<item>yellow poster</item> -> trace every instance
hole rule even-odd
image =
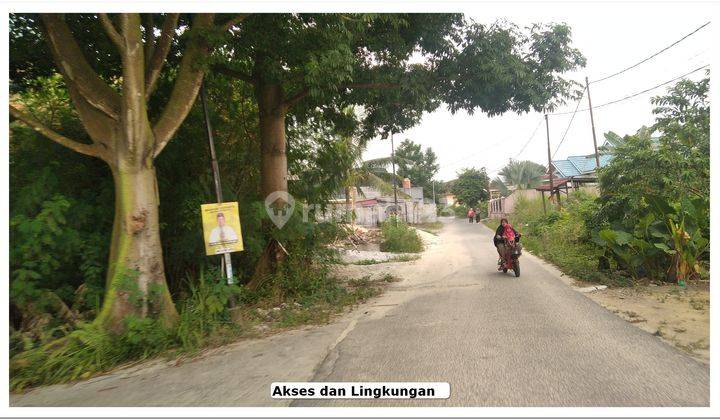
[[[226,202],[217,204],[205,204],[201,205],[201,209],[204,239],[207,256],[232,252],[243,251],[242,235],[237,202]]]

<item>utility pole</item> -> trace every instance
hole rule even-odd
[[[391,158],[392,166],[393,180],[394,200],[395,216],[396,226],[398,223],[398,209],[397,184],[395,164],[394,147],[394,134],[395,133],[391,132]]]
[[[550,184],[550,199],[552,199],[553,192],[554,186],[554,180],[552,167],[550,142],[549,131],[548,115],[546,113],[545,116],[546,127],[547,145],[548,167],[549,180]],[[559,198],[559,193],[558,196]]]
[[[433,178],[432,183],[433,181],[432,186],[433,203],[436,204],[435,189],[435,181]]]
[[[217,202],[222,204],[223,200],[220,177],[214,142],[210,120],[208,111],[206,93],[204,87],[204,82],[202,82],[200,88],[200,94],[205,120],[207,134],[210,150],[213,175]],[[234,283],[231,257],[231,253],[224,253],[221,258],[225,270],[221,269],[221,272],[226,276],[228,285]]]
[[[588,78],[586,75],[586,88],[588,96],[589,108],[591,121],[592,133],[594,148],[596,164],[596,172],[600,167],[600,162],[598,149],[597,144],[595,128],[594,123],[594,119],[592,105]]]

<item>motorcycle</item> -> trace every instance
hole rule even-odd
[[[505,274],[510,270],[514,271],[515,277],[520,277],[520,269],[519,258],[522,253],[522,245],[517,241],[510,241],[505,238],[504,243],[506,252],[500,262],[498,270],[502,270]]]

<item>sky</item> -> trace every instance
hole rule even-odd
[[[474,5],[465,14],[479,23],[490,23],[503,18],[522,26],[532,23],[566,22],[571,28],[573,44],[587,59],[587,67],[564,75],[567,78],[584,83],[586,76],[593,80],[612,74],[644,59],[688,34],[709,20],[708,5],[671,3],[657,4],[586,3],[578,5],[563,3],[548,3],[543,5],[514,3],[507,6],[487,7],[481,14]],[[473,116],[461,111],[452,115],[444,106],[433,112],[425,114],[420,124],[404,132],[394,134],[395,145],[407,138],[426,148],[431,147],[438,157],[439,169],[436,179],[445,181],[455,178],[458,171],[466,167],[486,168],[492,179],[510,159],[531,160],[547,166],[547,137],[543,114],[534,112],[523,114],[508,113],[491,118],[477,111]],[[709,63],[714,48],[710,41],[715,30],[711,24],[653,59],[616,77],[589,86],[593,107],[645,90]],[[623,135],[635,133],[641,126],[653,124],[651,97],[663,94],[673,83],[628,100],[594,110],[598,147],[604,140],[603,133],[610,131]],[[570,122],[571,115],[549,116],[550,142],[554,160],[573,155],[584,155],[594,153],[589,111],[577,113],[562,144],[558,146]],[[368,159],[391,155],[390,140],[374,139],[369,144],[363,158]],[[578,101],[572,101],[555,112],[573,111]],[[704,77],[704,69],[687,77],[694,80]],[[580,104],[580,109],[587,108],[587,94]],[[528,146],[520,153],[526,142]]]

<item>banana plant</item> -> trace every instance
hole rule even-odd
[[[606,249],[606,255],[614,258],[620,267],[626,268],[635,279],[643,273],[655,276],[665,275],[668,280],[682,284],[699,274],[701,268],[699,262],[708,250],[709,214],[708,199],[684,199],[677,203],[671,203],[659,197],[645,197],[650,211],[635,223],[632,234],[619,229],[604,229],[592,235],[595,243]]]

